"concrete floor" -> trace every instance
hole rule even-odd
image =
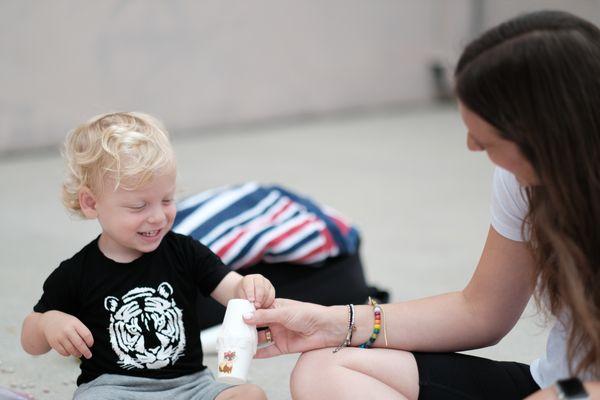
[[[456,110],[433,108],[307,122],[286,126],[255,128],[194,138],[182,138],[174,142],[179,163],[181,197],[216,186],[252,180],[282,184],[332,206],[351,218],[361,230],[363,241],[363,259],[369,281],[393,291],[393,301],[399,301],[459,289],[467,282],[480,254],[489,223],[489,202],[492,167],[484,154],[468,153],[465,144],[465,132]],[[0,216],[4,228],[0,232],[0,299],[3,309],[0,327],[0,386],[22,389],[41,399],[65,399],[71,396],[78,370],[76,361],[52,353],[34,358],[23,352],[19,343],[20,323],[40,296],[43,281],[60,261],[71,256],[98,233],[96,222],[73,220],[61,207],[59,194],[63,165],[57,151],[50,154],[16,157],[0,160],[0,180],[2,184]],[[547,331],[531,306],[512,332],[497,346],[472,352],[488,357],[529,362],[543,351]],[[266,389],[270,399],[289,399],[289,375],[297,355],[254,361],[251,379]],[[208,356],[205,363],[214,370],[216,359]]]

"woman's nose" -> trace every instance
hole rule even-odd
[[[467,134],[467,148],[471,151],[481,151],[483,150],[473,139],[470,134]]]

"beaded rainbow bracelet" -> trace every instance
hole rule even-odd
[[[369,296],[369,303],[372,305],[374,314],[374,324],[372,333],[368,340],[357,347],[362,348],[370,348],[377,338],[381,330],[382,322],[382,316],[383,310],[381,306],[377,304],[378,303]],[[386,348],[387,346],[387,334],[386,337]],[[385,333],[385,327],[384,329],[384,335]]]

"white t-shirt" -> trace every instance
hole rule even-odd
[[[496,168],[493,179],[491,214],[491,224],[498,233],[507,238],[516,241],[524,241],[529,237],[527,228],[524,233],[525,237],[521,234],[521,227],[528,208],[527,200],[524,191],[513,174],[501,168]],[[564,314],[557,319],[548,337],[546,348],[546,353],[532,363],[530,369],[533,378],[541,388],[549,387],[559,379],[563,379],[570,376],[567,355],[567,335],[565,329],[565,325],[562,321],[568,321],[568,315]],[[583,380],[593,379],[588,373],[579,377]]]

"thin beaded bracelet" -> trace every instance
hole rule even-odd
[[[353,331],[357,328],[355,328],[354,305],[352,304],[348,304],[348,310],[349,314],[348,323],[348,329],[347,334],[343,342],[337,347],[333,350],[333,353],[335,353],[342,349],[344,347],[348,347],[350,344],[352,339]]]
[[[358,346],[360,348],[370,348],[377,338],[380,332],[382,323],[382,306],[378,305],[376,301],[369,297],[369,303],[372,305],[374,314],[374,322],[373,331],[371,335],[367,341],[363,343]],[[387,336],[386,338],[386,347],[387,345]]]

